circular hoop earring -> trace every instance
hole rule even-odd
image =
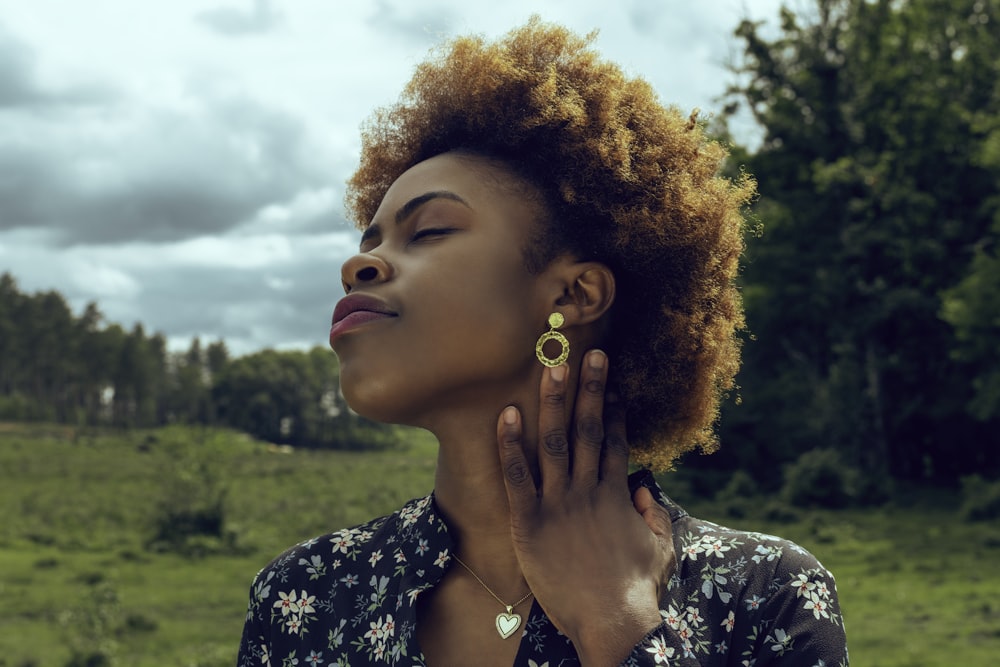
[[[560,332],[555,330],[563,325],[565,320],[563,315],[558,312],[553,312],[548,319],[550,330],[542,334],[536,343],[535,349],[538,360],[546,367],[556,367],[566,362],[569,355],[570,347],[568,339]],[[554,340],[560,343],[562,348],[560,354],[554,358],[550,358],[545,355],[543,348],[544,344],[550,340]]]

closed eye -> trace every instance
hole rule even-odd
[[[453,232],[454,230],[450,228],[425,228],[414,233],[411,239],[411,242],[419,241],[428,238],[447,235]]]

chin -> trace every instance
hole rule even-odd
[[[342,394],[349,408],[359,415],[370,420],[390,424],[412,425],[408,417],[410,405],[400,405],[398,393],[400,388],[375,378],[371,373],[362,378],[353,378],[342,367],[340,381]]]

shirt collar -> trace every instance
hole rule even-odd
[[[433,494],[407,502],[395,517],[395,533],[400,537],[400,554],[396,560],[407,565],[420,584],[436,585],[449,567],[454,543],[435,501]],[[687,512],[664,493],[650,470],[642,469],[630,475],[628,481],[631,495],[640,487],[647,487],[654,499],[667,509],[673,522],[688,516]]]

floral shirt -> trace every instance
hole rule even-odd
[[[408,667],[426,665],[416,641],[417,596],[436,585],[453,564],[451,539],[431,496],[409,502],[397,512],[362,525],[312,539],[285,552],[258,573],[251,587],[249,604],[237,667],[347,666],[384,665]],[[764,534],[737,531],[691,517],[662,493],[649,472],[641,471],[629,477],[633,489],[644,484],[670,513],[679,568],[670,580],[659,607],[663,623],[637,644],[622,665],[836,667],[848,665],[845,637],[833,576],[807,551],[788,541]],[[573,645],[555,628],[535,601],[527,618],[515,662],[516,667],[566,667],[579,664]]]

